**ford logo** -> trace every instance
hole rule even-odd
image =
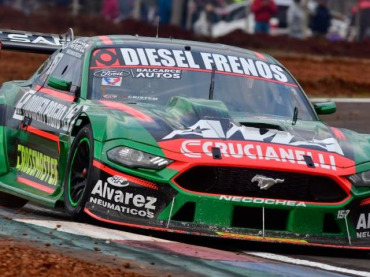
[[[101,78],[108,77],[125,77],[130,75],[130,73],[129,71],[119,70],[100,70],[95,72],[94,71],[94,76],[97,77]]]
[[[129,183],[127,179],[117,175],[115,175],[115,176],[107,178],[107,182],[111,185],[117,187],[125,187],[129,186]]]

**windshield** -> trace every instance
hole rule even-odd
[[[120,101],[133,103],[142,102],[166,106],[172,97],[179,96],[191,98],[213,99],[222,101],[233,116],[273,116],[293,118],[295,108],[298,108],[298,118],[304,120],[315,120],[314,115],[308,101],[287,72],[283,68],[265,61],[254,60],[247,58],[199,52],[188,52],[179,50],[157,49],[148,49],[122,48],[118,49],[99,49],[94,51],[90,69],[89,85],[90,89],[90,99],[97,100]],[[213,81],[213,94],[209,92]],[[211,77],[214,70],[214,78]]]

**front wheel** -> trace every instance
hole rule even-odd
[[[93,141],[93,133],[90,125],[86,125],[79,131],[72,144],[69,155],[67,164],[66,177],[64,188],[64,202],[66,211],[68,215],[77,220],[84,219],[84,215],[83,211],[90,191],[88,191],[92,173],[93,153],[94,148]]]

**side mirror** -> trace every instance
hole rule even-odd
[[[321,115],[328,114],[332,114],[336,112],[336,106],[335,102],[325,102],[323,103],[316,103],[313,105],[315,110],[317,114]]]
[[[70,91],[71,86],[72,82],[61,79],[51,76],[50,75],[48,82],[48,86],[49,86],[56,89],[64,91]]]

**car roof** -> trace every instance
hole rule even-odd
[[[82,38],[90,41],[92,45],[91,48],[114,47],[118,47],[122,46],[126,44],[132,44],[143,45],[147,44],[151,46],[155,45],[164,47],[168,46],[185,48],[186,47],[195,48],[198,50],[202,51],[219,52],[225,55],[238,55],[250,58],[256,60],[267,61],[273,64],[281,64],[268,54],[258,52],[233,46],[217,43],[212,43],[178,39],[168,38],[143,37],[139,36],[123,35],[109,35],[107,36],[98,36],[86,38]]]

